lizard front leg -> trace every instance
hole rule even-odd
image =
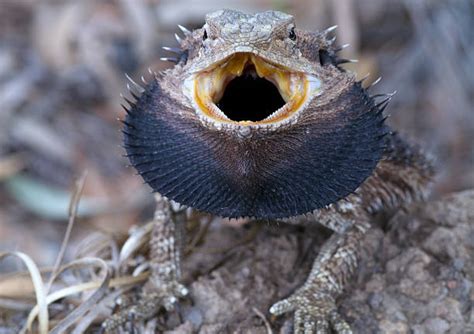
[[[168,311],[172,310],[179,297],[185,297],[188,293],[188,289],[179,283],[180,277],[180,248],[177,242],[176,237],[177,232],[176,225],[173,219],[169,201],[159,194],[155,194],[156,208],[153,223],[154,223],[150,241],[150,263],[151,275],[148,281],[143,288],[140,298],[137,303],[122,310],[108,319],[102,324],[106,332],[112,331],[124,325],[131,320],[145,320],[155,316],[162,306]]]
[[[308,278],[301,288],[300,288],[288,298],[278,302],[270,308],[270,313],[277,315],[294,311],[294,333],[328,333],[331,326],[336,333],[352,333],[349,325],[338,313],[336,305],[336,299],[342,292],[344,288],[357,269],[364,238],[371,225],[366,222],[358,222],[342,233],[335,232],[324,245],[315,260]]]

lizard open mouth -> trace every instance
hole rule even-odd
[[[192,99],[199,111],[214,121],[225,123],[234,123],[242,125],[273,124],[288,119],[305,105],[320,87],[320,82],[316,77],[281,66],[268,61],[252,53],[239,52],[234,54],[214,65],[194,75],[191,82]]]

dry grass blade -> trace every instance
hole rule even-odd
[[[46,299],[46,303],[48,304],[72,294],[78,293],[95,288],[98,289],[91,296],[59,323],[50,333],[61,333],[73,323],[83,314],[87,311],[96,303],[97,303],[106,291],[109,285],[110,277],[107,265],[104,261],[98,258],[83,258],[70,263],[59,270],[57,274],[53,276],[53,280],[60,274],[66,270],[89,266],[98,266],[102,268],[103,273],[103,277],[101,281],[96,281],[77,285],[63,289],[49,295]],[[31,331],[32,324],[38,313],[38,306],[35,306],[31,311],[28,317],[26,327]]]
[[[67,246],[77,213],[78,206],[84,187],[87,174],[86,170],[76,182],[74,191],[72,195],[68,211],[69,216],[67,229],[64,238],[58,255],[51,274],[51,277],[46,288],[46,294],[50,289],[53,281],[58,271],[64,256]]]
[[[6,309],[18,311],[26,311],[31,310],[31,309],[34,305],[35,304],[29,302],[23,301],[15,300],[4,298],[0,298],[0,309]]]
[[[265,327],[267,331],[267,334],[273,334],[272,328],[271,328],[270,324],[263,313],[261,311],[254,307],[252,307],[253,312],[260,318],[261,318],[264,323]]]
[[[99,289],[104,282],[102,281],[90,281],[92,282],[83,283],[67,287],[57,291],[48,295],[46,301],[48,305],[56,301],[69,296],[94,289]],[[149,272],[146,272],[136,276],[128,276],[110,280],[108,287],[118,287],[142,283],[149,277]],[[37,305],[31,311],[28,317],[27,324],[32,323],[38,314],[39,309]]]
[[[102,299],[100,303],[98,303],[91,308],[80,320],[75,327],[69,334],[82,334],[87,332],[87,331],[94,321],[104,313],[104,310],[108,311],[110,310],[109,305],[114,304],[118,297],[122,295],[127,289],[117,289],[114,291],[109,293]]]
[[[122,247],[120,252],[119,259],[119,263],[122,264],[126,260],[138,249],[142,246],[149,240],[150,236],[154,223],[149,223],[133,232],[131,234]]]
[[[87,299],[79,306],[70,313],[56,326],[51,330],[50,334],[58,334],[63,333],[75,322],[83,315],[97,304],[104,295],[108,288],[110,280],[110,275],[107,264],[104,260],[97,258],[84,258],[82,259],[76,260],[64,267],[61,271],[67,270],[67,269],[85,266],[97,265],[101,267],[103,271],[103,277],[100,285],[98,289]]]
[[[47,306],[46,290],[42,279],[41,274],[37,266],[31,258],[27,255],[23,253],[19,252],[5,252],[0,254],[0,260],[8,256],[14,256],[20,258],[26,266],[30,274],[35,290],[37,304],[36,308],[37,308],[39,327],[39,334],[47,334],[49,325],[49,318]],[[24,329],[22,332],[26,331]]]

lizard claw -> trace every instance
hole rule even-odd
[[[145,286],[140,298],[137,302],[132,305],[128,305],[122,308],[116,313],[103,322],[102,327],[106,333],[115,331],[133,321],[147,320],[156,315],[156,314],[162,307],[168,312],[175,310],[178,300],[185,297],[189,294],[189,290],[183,285],[175,281],[168,282],[157,285],[157,282],[150,282]]]
[[[189,290],[183,285],[177,282],[170,282],[169,287],[162,289],[164,290],[161,294],[165,295],[160,299],[162,300],[161,304],[168,312],[174,310],[175,306],[178,301],[178,299],[186,297],[189,293]],[[146,293],[144,298],[148,298]]]
[[[270,313],[276,316],[290,312],[294,312],[294,334],[329,333],[331,327],[335,333],[342,334],[349,334],[353,333],[348,324],[339,314],[336,307],[334,298],[327,294],[307,288],[303,287],[288,298],[275,303],[270,309]]]

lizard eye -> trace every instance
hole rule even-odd
[[[207,32],[204,28],[203,39],[204,42],[208,37]]]
[[[296,40],[296,36],[295,29],[293,26],[289,32],[289,36],[288,36],[291,40],[295,41]]]

